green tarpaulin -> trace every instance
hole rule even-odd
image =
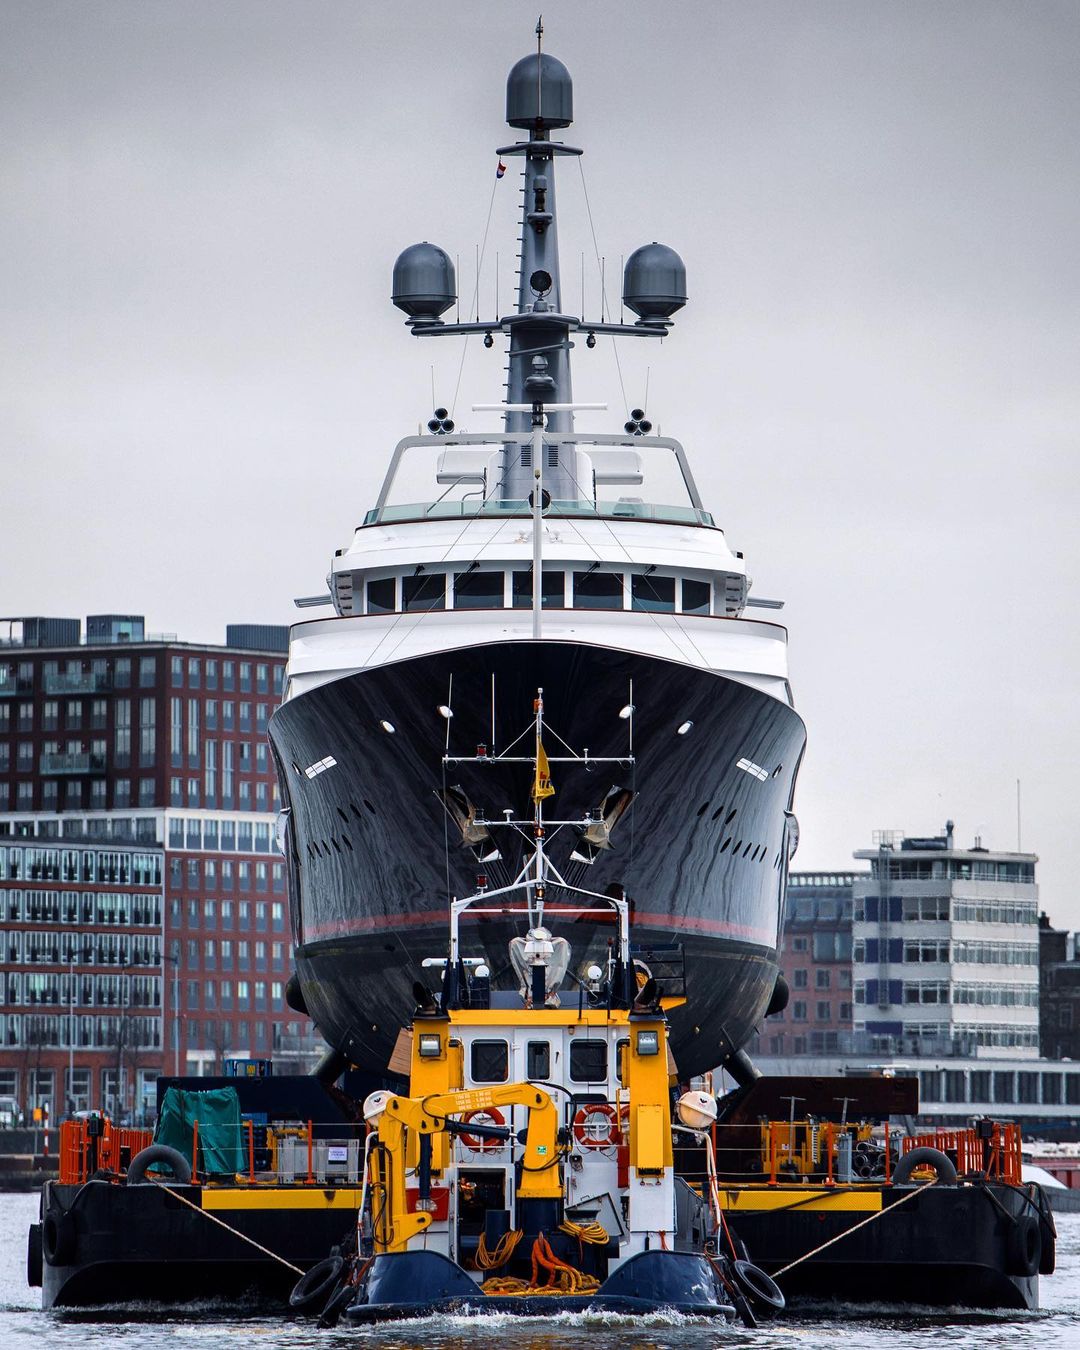
[[[170,1146],[196,1165],[198,1174],[234,1174],[244,1166],[239,1100],[235,1088],[223,1088],[204,1091],[192,1091],[171,1087],[166,1090],[154,1135],[154,1142]],[[193,1161],[192,1154],[196,1120],[198,1124],[198,1159]]]

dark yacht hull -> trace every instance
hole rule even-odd
[[[444,786],[459,786],[491,819],[510,807],[518,819],[531,813],[532,767],[525,763],[442,764],[448,753],[473,756],[482,742],[495,754],[532,755],[533,700],[542,686],[554,795],[544,805],[548,819],[578,819],[617,786],[635,791],[635,801],[612,833],[612,846],[592,866],[569,860],[578,835],[571,827],[548,831],[549,856],[568,882],[599,893],[619,882],[632,902],[632,940],[637,947],[683,944],[688,1004],[672,1014],[672,1044],[683,1075],[705,1071],[745,1041],[762,1016],[774,986],[785,861],[785,819],[805,738],[803,723],[787,704],[735,680],[659,658],[573,642],[517,642],[457,649],[362,670],[291,699],[276,712],[269,726],[289,821],[290,889],[298,974],[308,1010],[326,1039],[362,1067],[385,1068],[400,1029],[408,1023],[422,960],[446,955],[448,896],[471,894],[482,871],[493,888],[511,881],[522,864],[526,840],[504,829],[495,834],[503,859],[482,865],[465,846],[436,793]],[[524,925],[482,916],[462,926],[462,952],[488,961],[494,987],[514,988],[506,944]],[[614,930],[609,920],[561,915],[557,929],[572,942],[574,971],[605,955]],[[559,764],[562,739],[576,754],[623,759],[623,763]],[[618,713],[633,701],[633,763],[628,763],[630,722]],[[309,778],[307,769],[328,757],[336,763]],[[574,904],[574,897],[551,892],[551,904]]]

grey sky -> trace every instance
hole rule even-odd
[[[1023,779],[1025,846],[1040,852],[1044,903],[1058,922],[1080,923],[1074,859],[1078,549],[1076,537],[1080,272],[1080,6],[1075,3],[570,3],[544,5],[548,48],[571,67],[590,198],[613,294],[621,255],[653,237],[678,247],[688,266],[691,300],[666,344],[623,343],[627,397],[638,402],[649,373],[649,415],[687,445],[709,506],[751,562],[759,593],[786,599],[795,692],[811,736],[798,794],[803,868],[842,866],[877,826],[927,833],[954,816],[961,840],[1015,846],[1015,778]],[[424,236],[461,255],[461,290],[469,295],[500,142],[505,72],[531,46],[536,7],[517,3],[62,3],[0,3],[0,613],[145,612],[151,629],[220,641],[227,620],[291,621],[291,596],[312,593],[371,500],[393,443],[430,415],[432,360],[439,402],[452,400],[461,347],[412,342],[387,296],[397,251]],[[592,252],[576,169],[558,166],[567,301],[580,299],[580,251]],[[516,197],[511,174],[496,195],[481,309],[493,309],[495,248],[508,295]],[[576,353],[576,395],[621,402],[608,344]],[[472,344],[456,409],[499,397],[501,359]]]

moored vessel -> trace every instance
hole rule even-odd
[[[290,992],[343,1061],[381,1072],[388,1064],[415,975],[415,952],[439,945],[452,898],[472,890],[480,873],[495,886],[508,883],[524,865],[525,841],[511,833],[494,842],[493,822],[522,813],[532,772],[517,748],[521,710],[542,686],[552,740],[548,752],[564,822],[548,849],[568,878],[599,893],[618,887],[633,904],[634,941],[643,951],[680,945],[696,1011],[672,1010],[671,1045],[682,1073],[704,1072],[722,1061],[743,1075],[739,1051],[768,1007],[780,1000],[776,955],[787,864],[798,839],[791,798],[806,736],[788,682],[785,629],[746,611],[779,603],[753,598],[746,564],[703,505],[685,451],[636,408],[618,433],[587,434],[575,429],[575,403],[569,366],[576,341],[664,338],[686,298],[685,268],[674,250],[653,242],[633,252],[624,269],[622,298],[636,322],[591,321],[566,309],[559,267],[556,166],[582,152],[552,137],[572,122],[572,84],[563,64],[540,50],[514,65],[507,82],[506,118],[524,137],[499,149],[499,166],[521,163],[520,278],[514,311],[487,320],[444,323],[458,287],[450,257],[428,241],[405,250],[394,268],[394,299],[417,338],[472,337],[507,343],[506,396],[480,411],[503,422],[489,434],[460,434],[443,407],[429,420],[429,433],[399,442],[374,506],[333,561],[327,600],[336,612],[293,627],[285,701],[269,724],[283,799],[281,841],[288,860],[297,973]],[[476,934],[496,990],[514,987],[505,951],[513,930],[495,917]],[[569,935],[580,964],[602,957],[607,933],[583,912]]]

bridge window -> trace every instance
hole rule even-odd
[[[367,614],[376,614],[392,612],[396,609],[396,579],[392,577],[367,581]]]
[[[469,572],[454,574],[454,608],[502,608],[504,604],[504,573],[500,571],[475,569]]]
[[[543,608],[565,608],[565,573],[543,568],[541,580],[541,603]],[[530,608],[532,604],[532,568],[524,571],[513,571],[512,576],[512,602],[514,608]]]
[[[691,579],[684,579],[682,583],[682,612],[689,614],[699,614],[708,615],[710,611],[711,589],[710,583]]]
[[[471,1076],[474,1083],[504,1082],[508,1080],[509,1060],[508,1043],[504,1040],[475,1040],[471,1047]]]
[[[402,608],[406,611],[421,611],[440,610],[445,608],[446,577],[442,572],[402,578]]]
[[[659,612],[673,612],[675,608],[675,578],[636,574],[631,576],[631,609]]]
[[[575,1082],[594,1083],[605,1082],[607,1078],[607,1045],[605,1041],[595,1040],[575,1040],[570,1044],[570,1079]]]
[[[574,572],[574,608],[623,609],[623,577],[621,573],[604,572],[598,571]]]

